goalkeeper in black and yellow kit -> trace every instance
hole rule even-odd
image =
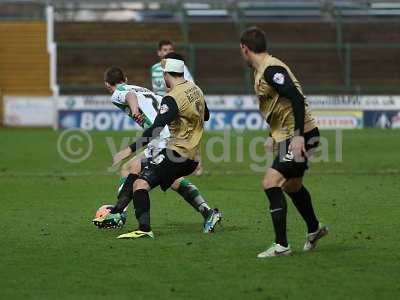
[[[287,239],[286,230],[286,220],[287,210],[284,192],[289,196],[307,225],[308,231],[304,250],[306,251],[314,249],[319,239],[328,233],[327,227],[318,221],[315,215],[310,194],[302,182],[305,171],[308,167],[307,160],[319,143],[319,132],[299,82],[286,64],[271,55],[267,52],[265,32],[256,27],[251,27],[242,33],[240,44],[242,55],[248,66],[254,69],[254,88],[259,101],[259,108],[261,113],[270,127],[270,135],[269,140],[273,142],[278,153],[271,166],[266,172],[263,182],[263,186],[270,205],[270,212],[275,233],[275,243],[265,251],[258,254],[259,258],[290,255],[291,249]]]
[[[114,165],[133,154],[138,150],[159,136],[164,127],[168,126],[170,133],[166,147],[155,155],[147,159],[133,184],[133,201],[135,212],[139,225],[137,230],[119,236],[118,238],[154,237],[150,223],[150,204],[149,191],[158,186],[165,191],[179,178],[192,174],[198,166],[199,153],[203,132],[204,120],[209,118],[209,113],[201,89],[193,83],[184,79],[184,62],[176,57],[171,53],[162,60],[161,64],[166,84],[170,91],[162,99],[158,113],[152,125],[144,130],[143,135],[134,143],[114,156]],[[220,213],[214,209],[210,221],[205,223],[205,229],[208,233],[208,227],[212,228],[221,218]]]

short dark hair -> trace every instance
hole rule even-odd
[[[164,57],[164,59],[168,59],[167,58],[180,60],[184,62],[185,62],[185,60],[183,56],[182,55],[175,52],[172,52],[168,54]]]
[[[184,73],[171,72],[167,72],[168,74],[175,78],[180,77],[184,77]]]
[[[122,69],[116,66],[112,66],[105,71],[104,76],[104,81],[113,86],[114,86],[125,81],[126,77],[123,72]]]
[[[160,40],[158,43],[158,50],[161,50],[162,47],[166,45],[172,45],[172,46],[174,45],[172,41],[167,39],[162,39],[164,40]]]
[[[166,59],[172,59],[181,60],[181,61],[185,62],[184,57],[178,53],[172,52],[168,54],[163,58]],[[169,74],[173,77],[183,77],[184,75],[184,73],[170,72],[166,72]]]
[[[265,32],[261,29],[257,27],[252,27],[248,28],[241,34],[240,43],[246,46],[252,51],[256,53],[259,53],[266,52],[267,48],[266,36]]]

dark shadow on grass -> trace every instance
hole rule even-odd
[[[192,233],[201,232],[203,227],[202,223],[196,222],[184,223],[172,222],[174,223],[169,223],[163,226],[163,230],[164,229],[172,230],[178,232]],[[246,230],[246,227],[242,226],[232,225],[224,225],[224,223],[222,223],[217,225],[216,230],[215,228],[216,233],[221,232],[235,232],[242,231]]]
[[[167,230],[171,230],[175,232],[192,233],[196,233],[202,230],[202,224],[199,222],[192,222],[188,223],[180,222],[171,222],[164,225],[159,229],[161,229],[165,231]]]
[[[297,256],[310,255],[316,254],[319,253],[336,253],[339,255],[344,252],[360,251],[364,251],[367,247],[359,246],[345,246],[337,244],[335,245],[326,245],[328,246],[323,245],[319,246],[314,250],[306,252],[304,251],[299,250],[293,251],[293,254]]]

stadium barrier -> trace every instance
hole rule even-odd
[[[62,129],[77,128],[87,130],[127,130],[140,129],[130,118],[111,104],[108,95],[100,95],[94,96],[82,95],[60,96],[56,98],[50,97],[0,96],[0,101],[4,102],[0,107],[0,119],[5,127],[52,127]],[[319,127],[323,129],[356,129],[372,127],[385,128],[400,128],[400,96],[374,95],[354,96],[310,95],[308,99]],[[258,101],[254,96],[230,95],[208,95],[206,100],[211,111],[211,119],[206,123],[206,130],[222,130],[226,129],[241,130],[253,130],[266,129],[267,125],[258,111]]]
[[[329,93],[348,94],[386,93],[399,94],[400,90],[398,82],[397,69],[400,45],[398,41],[398,21],[368,22],[374,30],[366,30],[365,22],[343,22],[342,18],[332,14],[333,21],[320,23],[321,33],[309,35],[322,42],[315,42],[314,38],[304,44],[304,36],[293,42],[291,37],[272,42],[270,47],[288,56],[288,60],[303,50],[311,53],[310,57],[315,60],[315,53],[321,52],[317,66],[333,65],[335,73],[322,72],[328,78],[323,78],[319,69],[310,70],[310,61],[300,58],[301,63],[298,67],[305,86],[310,93]],[[3,56],[3,63],[30,65],[17,58],[13,58],[17,51],[26,51],[27,40],[31,41],[35,35],[34,44],[37,51],[38,40],[41,47],[40,55],[46,60],[29,58],[36,63],[40,63],[42,76],[38,76],[37,67],[28,69],[35,75],[33,79],[23,80],[35,86],[24,85],[26,92],[18,84],[20,77],[11,84],[8,94],[31,95],[48,95],[52,93],[58,99],[58,83],[61,83],[62,93],[83,94],[83,90],[100,94],[104,89],[98,78],[99,71],[94,72],[88,84],[87,73],[77,68],[76,72],[83,75],[84,83],[77,81],[78,76],[72,74],[71,81],[63,81],[63,76],[57,77],[57,73],[64,75],[62,71],[57,72],[57,63],[62,63],[61,54],[57,60],[57,50],[71,54],[85,52],[94,57],[103,57],[108,55],[92,55],[95,50],[114,51],[119,50],[154,51],[155,42],[133,42],[105,42],[75,41],[75,33],[70,41],[60,40],[57,48],[54,42],[54,8],[48,7],[35,22],[24,20],[2,22],[4,27],[9,22],[14,29],[29,22],[29,29],[33,30],[32,24],[39,23],[39,29],[34,29],[35,34],[27,30],[18,30],[13,36],[16,41],[8,56]],[[238,51],[237,36],[244,27],[251,24],[245,16],[239,13],[239,22],[226,25],[221,38],[226,36],[226,41],[207,34],[200,36],[201,32],[209,32],[207,24],[192,22],[183,17],[181,38],[177,38],[177,44],[188,56],[188,64],[200,84],[208,94],[231,93],[252,93],[252,83],[250,73],[242,62],[237,66],[238,74],[235,78],[227,80],[225,69],[221,75],[215,70],[208,69],[208,64],[200,60],[205,52],[213,52],[212,61],[217,61],[222,57],[230,58],[225,51]],[[113,108],[105,108],[92,109],[85,114],[84,107],[80,110],[56,109],[50,112],[48,103],[59,103],[50,98],[42,97],[42,101],[27,102],[30,97],[19,98],[13,104],[13,97],[7,98],[4,102],[4,123],[8,126],[47,126],[55,124],[62,129],[64,125],[81,127],[92,120],[92,129],[129,129],[131,125],[119,125],[118,120],[128,119]],[[361,128],[365,126],[374,126],[396,128],[398,123],[398,112],[400,107],[396,104],[394,109],[387,106],[362,106],[341,108],[337,105],[314,107],[314,112],[321,127]],[[207,125],[209,129],[233,128],[238,129],[257,129],[265,126],[257,111],[256,105],[246,110],[241,107],[226,107],[212,108],[214,119]],[[247,96],[228,96],[223,96],[239,103]],[[369,58],[377,56],[375,52],[379,52],[379,59],[370,64]],[[302,24],[303,28],[314,28],[314,24]],[[368,96],[348,96],[354,99],[363,99]],[[223,82],[216,84],[215,78],[225,78]],[[112,110],[114,119],[107,120]],[[278,29],[282,28],[283,24],[277,21]],[[25,43],[23,47],[15,43],[21,41]],[[215,54],[218,50],[221,54],[215,60]],[[337,96],[336,99],[346,99],[347,96]],[[385,34],[391,30],[390,40]],[[382,99],[387,96],[369,96]],[[327,61],[327,56],[335,58],[331,61]],[[82,64],[91,67],[96,63]],[[321,96],[325,99],[334,99],[329,96]],[[309,96],[311,100],[319,96]],[[55,119],[50,122],[48,116]],[[28,72],[23,69],[25,77]],[[267,21],[264,25],[271,26]],[[147,63],[144,70],[148,71]],[[275,30],[279,35],[281,30]],[[306,70],[305,75],[300,71]],[[288,38],[291,42],[285,43]],[[73,64],[63,63],[68,66]],[[75,98],[80,96],[69,96]],[[209,75],[214,74],[214,78]]]
[[[314,95],[308,97],[312,109],[318,125],[322,129],[360,129],[365,127],[400,128],[400,96],[385,96],[381,95],[371,96],[338,96]],[[95,96],[59,96],[58,101],[57,127],[61,129],[76,128],[87,130],[125,130],[140,129],[137,125],[122,112],[113,106],[109,100],[109,96],[99,95]],[[241,130],[255,130],[268,128],[258,110],[258,100],[253,96],[224,95],[211,95],[205,97],[211,112],[211,120],[205,123],[206,130],[222,130],[226,129]]]
[[[55,113],[54,106],[54,101],[52,97],[40,96],[36,97],[14,96],[4,96],[2,108],[4,112],[4,126],[11,127],[49,127],[53,126]]]
[[[400,43],[321,43],[271,43],[269,47],[273,54],[280,53],[279,57],[292,66],[302,83],[305,90],[313,94],[352,94],[356,95],[369,94],[399,94],[400,90],[396,66],[399,62]],[[98,78],[108,63],[103,60],[113,57],[112,62],[125,68],[129,78],[134,78],[137,85],[149,86],[148,66],[154,61],[152,57],[156,43],[145,42],[58,42],[58,61],[60,72],[59,76],[60,92],[64,94],[77,94],[81,93],[92,94],[102,93],[104,87]],[[253,86],[251,71],[239,58],[238,42],[220,43],[213,43],[176,43],[177,49],[187,55],[187,64],[196,81],[207,94],[247,94],[252,93]],[[149,60],[143,65],[132,64],[128,62],[133,52],[137,55],[143,55],[143,60]],[[60,68],[64,65],[75,66],[70,68]],[[381,58],[376,60],[376,53],[380,53]],[[90,63],[80,64],[81,60]],[[215,61],[221,62],[215,65]]]

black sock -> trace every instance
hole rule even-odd
[[[204,218],[208,217],[210,208],[205,200],[201,195],[199,191],[195,185],[188,180],[184,178],[180,183],[179,187],[177,191],[186,201],[188,203],[197,211],[201,213]]]
[[[133,197],[133,202],[135,210],[135,215],[139,223],[139,230],[147,232],[151,231],[150,220],[150,200],[148,191],[144,189],[139,189],[134,192]]]
[[[138,175],[136,174],[129,174],[124,183],[118,195],[118,200],[116,204],[112,210],[111,213],[121,213],[126,208],[133,197],[133,184],[138,177]]]
[[[314,210],[312,204],[311,197],[307,189],[303,185],[298,192],[292,193],[286,193],[289,195],[297,209],[306,223],[308,229],[308,233],[314,232],[318,230],[319,223],[315,215]]]
[[[281,188],[279,187],[271,187],[273,188],[266,189],[265,192],[269,200],[270,204],[270,211],[272,219],[276,237],[275,242],[282,246],[287,247],[288,245],[286,231],[286,224],[287,206],[286,202],[285,197]]]

